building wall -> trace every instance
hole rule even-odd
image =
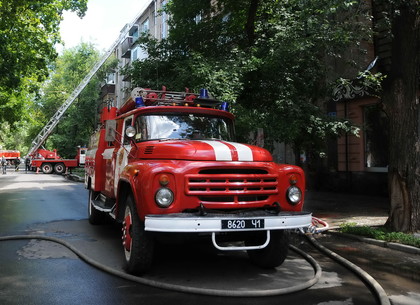
[[[366,122],[364,112],[366,107],[379,104],[380,100],[375,97],[364,97],[356,99],[342,101],[337,103],[337,117],[348,119],[361,128],[358,136],[349,135],[340,137],[337,141],[337,172],[328,172],[328,183],[322,186],[333,190],[338,190],[375,195],[387,195],[387,167],[368,167],[367,162],[366,153],[367,149],[366,144]],[[383,146],[383,153],[387,154],[388,148]]]
[[[337,105],[337,117],[342,118],[346,118],[362,129],[358,136],[350,135],[346,135],[339,138],[337,142],[338,166],[339,171],[365,171],[364,139],[363,124],[364,124],[363,111],[364,106],[377,103],[379,101],[375,98],[364,98],[355,100],[339,102]]]
[[[367,171],[386,172],[387,163],[379,165],[372,163],[373,149],[368,147],[370,144],[372,147],[373,140],[367,133],[371,128],[372,123],[366,116],[366,108],[370,106],[380,106],[380,100],[375,97],[367,97],[337,103],[337,116],[340,118],[346,118],[359,127],[360,131],[358,136],[346,135],[338,139],[337,144],[338,165],[337,169],[340,171]],[[379,125],[383,129],[376,128],[377,144],[375,153],[381,156],[388,153],[387,141],[387,126]],[[383,162],[388,159],[384,157],[380,160]],[[379,132],[379,138],[377,135]]]

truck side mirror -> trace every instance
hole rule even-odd
[[[106,121],[105,130],[105,141],[109,142],[113,142],[115,140],[116,136],[115,137],[116,131],[116,120],[108,120]]]

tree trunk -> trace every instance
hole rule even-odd
[[[251,0],[250,3],[248,11],[247,21],[245,27],[246,33],[248,40],[248,46],[252,46],[254,44],[255,38],[255,20],[258,9],[258,7],[260,0]]]
[[[420,111],[419,100],[420,58],[420,16],[417,9],[405,7],[401,7],[400,14],[393,19],[392,24],[393,41],[392,46],[392,61],[390,70],[384,83],[383,101],[390,120],[390,161],[388,175],[390,198],[390,214],[386,224],[395,231],[410,232],[420,230]]]

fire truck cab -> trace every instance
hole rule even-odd
[[[204,237],[221,251],[243,250],[248,252],[251,261],[261,267],[270,268],[278,266],[285,260],[288,250],[288,230],[309,226],[311,222],[311,213],[303,211],[305,182],[303,170],[297,166],[274,163],[269,151],[259,147],[235,142],[234,117],[228,110],[228,105],[210,98],[203,88],[200,93],[157,91],[135,88],[130,99],[119,109],[110,106],[102,109],[100,128],[92,136],[86,156],[85,186],[89,190],[88,209],[90,223],[95,225],[104,223],[111,217],[122,224],[122,236],[127,272],[134,274],[144,273],[152,267],[153,255],[156,242],[183,237]]]

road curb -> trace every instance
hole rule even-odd
[[[407,253],[418,255],[420,255],[420,248],[415,247],[407,245],[392,242],[388,242],[380,240],[373,239],[346,233],[343,233],[335,231],[328,231],[327,233],[332,235],[336,235],[363,242],[378,246],[395,250]]]

